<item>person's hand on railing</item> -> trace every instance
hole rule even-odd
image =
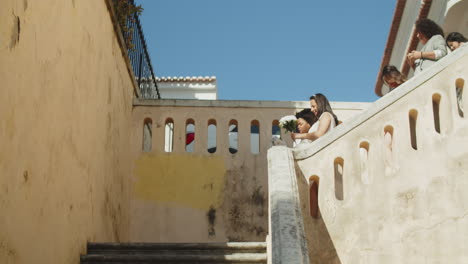
[[[406,61],[409,65],[410,67],[414,69],[415,67],[415,63],[414,63],[417,58],[415,58],[415,51],[411,51],[413,52],[408,53],[406,57]]]

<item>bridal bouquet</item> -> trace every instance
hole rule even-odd
[[[279,126],[284,129],[288,132],[292,132],[296,131],[297,124],[297,120],[295,116],[293,115],[283,116],[279,121]]]

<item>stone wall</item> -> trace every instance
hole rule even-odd
[[[268,251],[269,263],[276,264],[286,263],[293,264],[307,264],[311,263],[309,259],[310,255],[306,240],[302,215],[306,212],[301,207],[298,191],[298,178],[296,172],[292,150],[284,146],[274,146],[268,150],[268,170],[269,192],[269,222]],[[323,262],[314,262],[317,263],[325,263]]]
[[[297,187],[297,192],[299,197],[303,223],[305,232],[305,238],[307,242],[309,261],[312,264],[341,264],[332,240],[324,220],[317,211],[310,207],[311,201],[310,197],[315,195],[311,180],[307,181],[299,167],[296,165]],[[315,184],[319,184],[318,180]]]
[[[131,170],[129,148],[133,85],[115,33],[106,1],[50,0],[37,1],[23,0],[4,0],[0,11],[0,263],[79,263],[79,253],[85,253],[86,241],[128,241],[128,214],[129,206],[126,183]]]
[[[335,249],[339,258],[329,258],[334,261],[320,263],[349,263],[464,263],[468,259],[466,239],[468,235],[468,195],[466,191],[468,184],[468,126],[466,109],[468,105],[465,82],[468,78],[468,47],[464,47],[442,59],[437,64],[421,73],[376,102],[367,110],[312,144],[306,149],[296,150],[294,154],[307,186],[301,193],[304,207],[310,209],[303,214],[311,213],[314,200],[318,199],[319,212],[317,216],[304,215],[306,231],[309,243],[316,244],[311,246],[311,259],[318,253],[313,249],[327,244],[333,246],[327,249],[331,257]],[[314,183],[318,185],[318,195],[312,190]]]
[[[132,153],[135,165],[132,177],[132,195],[130,237],[132,241],[165,242],[252,241],[264,241],[268,231],[268,204],[267,151],[271,144],[273,122],[283,116],[292,114],[298,109],[309,107],[309,102],[232,101],[163,100],[151,101],[143,101],[135,100],[133,115]],[[332,103],[337,113],[343,121],[361,112],[368,104],[360,103]],[[238,153],[229,153],[228,125],[234,120],[238,123]],[[172,152],[165,152],[165,125],[170,119],[174,123],[174,144]],[[186,152],[186,126],[189,122],[195,125],[195,138],[193,152]],[[259,124],[259,154],[251,153],[251,123]],[[208,153],[208,124],[216,123],[216,152]],[[151,133],[143,131],[145,122],[151,127]],[[283,135],[284,139],[291,145],[290,134]],[[142,138],[151,136],[150,140]],[[150,146],[143,142],[151,142]]]

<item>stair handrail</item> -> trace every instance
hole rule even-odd
[[[273,264],[287,263],[290,264],[309,264],[309,257],[302,216],[299,198],[298,186],[292,150],[284,146],[274,146],[268,150],[268,167],[269,189],[269,237],[268,250],[269,258]]]
[[[312,156],[324,149],[337,140],[350,132],[400,99],[419,87],[428,80],[468,53],[468,45],[462,45],[460,48],[441,59],[435,64],[426,70],[415,76],[398,87],[375,102],[367,109],[348,121],[335,128],[318,140],[298,148],[293,149],[293,153],[296,160],[302,160]]]

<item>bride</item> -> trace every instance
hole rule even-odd
[[[292,140],[301,140],[296,144],[303,143],[309,143],[324,135],[338,124],[338,117],[334,114],[332,109],[328,100],[324,95],[319,93],[310,97],[310,102],[311,108],[310,110],[314,115],[317,121],[312,124],[310,128],[306,130],[305,128],[301,130],[299,127],[300,118],[296,115],[298,122],[299,133],[291,133]],[[299,114],[305,110],[303,110],[297,114]]]
[[[295,115],[297,119],[297,129],[300,133],[291,133],[294,134],[298,134],[314,132],[312,130],[313,125],[316,123],[317,119],[315,115],[311,110],[312,109],[303,109],[303,110],[299,112]],[[296,146],[305,143],[311,143],[312,141],[308,139],[304,139],[296,138],[294,144]]]

